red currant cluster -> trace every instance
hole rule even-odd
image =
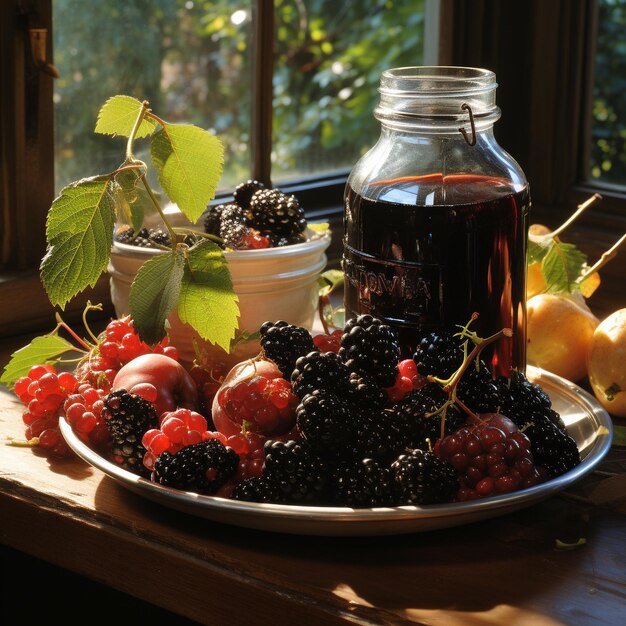
[[[330,352],[339,353],[341,338],[343,335],[343,330],[338,329],[329,334],[321,334],[313,336],[313,341],[318,350],[323,353]]]
[[[390,401],[394,402],[402,400],[411,390],[419,389],[427,383],[427,379],[419,374],[415,363],[413,359],[408,359],[398,362],[398,373],[395,382],[393,386],[385,389],[385,390]]]
[[[246,426],[246,430],[268,434],[282,434],[292,429],[295,424],[295,409],[299,403],[299,399],[293,391],[290,382],[282,378],[269,379],[261,376],[255,376],[251,378],[237,383],[233,386],[223,388],[218,395],[218,402],[220,406],[235,423]]]
[[[70,451],[60,433],[58,425],[61,409],[65,400],[77,387],[77,380],[71,373],[65,372],[58,373],[52,365],[35,365],[29,371],[27,375],[18,379],[15,384],[15,392],[27,409],[23,414],[23,420],[26,426],[25,437],[32,445],[36,445],[59,456],[64,456]]]
[[[79,438],[86,442],[90,442],[99,447],[104,447],[110,438],[102,413],[104,406],[103,398],[106,392],[85,382],[80,384],[74,393],[68,396],[64,405],[65,415],[67,420]]]
[[[455,500],[464,501],[500,494],[508,493],[537,484],[548,478],[544,469],[534,466],[530,440],[507,418],[499,414],[485,414],[472,426],[463,428],[435,443],[435,453],[441,458],[449,462],[458,472],[460,486]]]
[[[142,444],[147,450],[143,462],[146,468],[152,470],[157,457],[164,451],[174,454],[184,447],[212,438],[217,438],[226,444],[226,437],[220,433],[207,431],[207,420],[197,412],[187,409],[181,408],[164,415],[159,428],[146,431],[142,438]],[[137,393],[139,385],[132,388],[131,393]]]
[[[263,471],[264,459],[264,445],[267,438],[257,433],[249,432],[243,432],[231,436],[227,438],[226,443],[229,446],[239,455],[240,459],[236,474],[231,480],[218,491],[217,495],[223,497],[229,497],[236,486],[247,478],[260,477]]]
[[[117,373],[122,366],[139,356],[150,353],[164,354],[178,361],[178,350],[173,346],[168,345],[167,337],[153,347],[141,341],[133,326],[132,320],[127,316],[120,319],[111,320],[101,337],[102,341],[89,353],[77,368],[75,373],[78,381],[90,383],[93,387],[109,391]]]

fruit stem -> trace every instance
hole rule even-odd
[[[87,302],[82,315],[83,324],[87,331],[97,345],[99,341],[92,331],[87,321],[87,313],[92,310],[102,311],[102,304],[92,305],[90,301]]]
[[[87,352],[91,351],[91,346],[76,334],[63,320],[57,312],[55,315],[57,322],[57,327],[54,332],[61,328],[65,329],[80,345],[84,347]],[[82,352],[82,350],[76,349],[77,351]]]
[[[152,202],[155,207],[168,231],[172,245],[172,250],[176,250],[177,240],[176,233],[167,218],[147,180],[145,172],[143,172],[140,177],[141,180]]]
[[[460,379],[467,369],[469,365],[480,353],[486,346],[504,337],[512,337],[514,332],[509,328],[504,328],[477,344],[473,349],[460,367],[446,383],[442,389],[447,393],[453,393],[453,394]]]
[[[598,261],[581,275],[576,281],[577,285],[581,283],[589,276],[598,271],[616,256],[618,249],[626,240],[626,233],[624,233],[616,243],[608,250],[603,253]]]
[[[323,296],[319,296],[318,301],[318,315],[322,324],[324,332],[327,334],[330,334],[330,330],[327,322],[325,316],[325,312],[326,306],[331,305],[330,298],[326,295]]]
[[[602,195],[595,193],[583,203],[578,206],[576,211],[562,224],[556,229],[545,235],[537,237],[533,237],[533,239],[543,241],[550,239],[554,239],[556,237],[572,224],[586,209],[598,200],[602,200]]]
[[[135,121],[134,125],[128,138],[126,150],[126,161],[132,163],[134,160],[133,153],[132,151],[135,138],[144,117],[148,111],[149,103],[147,100],[144,100],[140,110]]]
[[[192,234],[212,241],[218,244],[222,244],[224,243],[223,239],[214,235],[190,228],[178,227],[173,227],[172,229],[175,233],[180,234]]]
[[[15,447],[36,447],[39,443],[39,437],[34,437],[29,440],[16,440],[11,437],[7,437],[5,443],[7,445]]]

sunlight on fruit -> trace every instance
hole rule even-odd
[[[527,267],[527,275],[526,298],[529,299],[536,295],[544,292],[546,288],[546,283],[543,274],[541,264],[540,262],[534,262]]]
[[[581,282],[580,287],[581,293],[585,298],[589,298],[596,290],[600,286],[601,280],[598,271],[591,274]]]
[[[613,313],[599,324],[595,331],[591,340],[588,356],[588,373],[591,386],[598,400],[610,413],[622,417],[626,417],[626,307]]]
[[[539,294],[528,300],[527,307],[527,362],[575,382],[585,377],[587,370],[586,361],[589,344],[594,331],[599,321],[586,305],[582,296],[574,297],[550,294]]]

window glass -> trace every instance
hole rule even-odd
[[[595,65],[595,80],[592,104],[592,127],[590,175],[592,179],[611,184],[626,186],[626,96],[626,40],[623,35],[626,30],[626,0],[600,0]]]
[[[55,174],[57,191],[69,182],[91,175],[110,172],[123,161],[125,140],[93,133],[99,108],[112,95],[123,94],[149,101],[153,111],[169,122],[192,123],[215,132],[225,145],[225,170],[220,186],[230,187],[247,178],[250,168],[251,80],[251,0],[125,0],[121,2],[85,2],[81,0],[53,0],[54,62],[62,75],[55,83]],[[142,142],[138,139],[136,155],[140,158],[149,158],[141,149]]]
[[[274,99],[272,177],[274,182],[283,180],[348,170],[377,140],[380,127],[372,112],[377,104],[380,75],[387,68],[420,65],[423,61],[424,37],[424,0],[276,0],[276,59],[274,73]]]

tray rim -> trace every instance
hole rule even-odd
[[[77,437],[63,415],[59,419],[61,433],[69,446],[80,458],[130,490],[165,506],[198,516],[238,526],[298,534],[351,535],[405,533],[463,524],[522,508],[563,490],[594,469],[610,449],[613,436],[613,424],[609,414],[590,393],[571,382],[544,370],[528,366],[527,372],[533,380],[539,381],[543,378],[575,400],[596,421],[595,438],[587,454],[580,464],[567,473],[535,486],[511,493],[471,501],[436,505],[385,507],[353,509],[348,507],[253,503],[177,490],[150,481],[125,470],[104,458]],[[381,523],[391,523],[386,529],[379,527]],[[420,522],[427,522],[424,529],[419,528]]]

